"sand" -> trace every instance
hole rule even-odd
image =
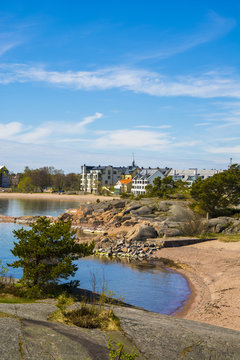
[[[27,193],[14,193],[0,192],[0,199],[24,199],[28,200],[32,199],[41,200],[53,200],[74,201],[78,201],[82,203],[91,202],[95,202],[98,198],[100,201],[111,200],[117,197],[111,196],[105,196],[88,194],[84,195],[71,195],[55,193],[31,193],[33,194]]]
[[[183,264],[184,269],[179,271],[188,279],[192,293],[183,310],[174,315],[176,317],[199,321],[240,331],[240,242],[223,243],[217,240],[176,248],[166,248],[158,251],[157,256],[167,258],[179,263]]]

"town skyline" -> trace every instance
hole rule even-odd
[[[174,169],[227,169],[231,157],[233,163],[240,163],[240,120],[240,67],[238,59],[240,55],[239,34],[240,4],[234,0],[222,3],[204,0],[200,3],[172,1],[168,4],[151,0],[147,3],[134,1],[119,4],[108,1],[101,3],[94,1],[89,4],[78,2],[41,1],[37,5],[26,0],[20,2],[14,0],[9,3],[1,3],[0,8],[0,140],[1,163],[16,172],[23,171],[26,165],[32,168],[52,166],[65,172],[79,172],[82,164],[97,165],[129,166],[134,152],[137,165],[144,167],[170,167]]]

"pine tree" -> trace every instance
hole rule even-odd
[[[14,235],[19,241],[14,243],[14,247],[11,251],[13,255],[19,258],[19,259],[8,265],[16,268],[20,267],[23,268],[23,275],[21,281],[29,287],[37,287],[41,289],[50,284],[56,284],[62,279],[66,279],[70,276],[74,275],[78,268],[73,262],[77,258],[91,254],[94,247],[93,241],[89,246],[87,243],[77,244],[75,240],[75,231],[71,231],[71,222],[65,222],[61,221],[51,224],[50,220],[42,216],[35,224],[31,225],[31,230],[22,229],[13,231]]]

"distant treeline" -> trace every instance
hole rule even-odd
[[[63,191],[79,191],[81,186],[81,174],[71,173],[65,174],[63,170],[58,170],[53,167],[46,166],[41,168],[33,169],[28,168],[30,167],[25,167],[24,173],[12,174],[10,175],[11,185],[12,189],[23,192],[42,192],[47,190],[60,192]]]

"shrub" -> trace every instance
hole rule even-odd
[[[186,236],[196,236],[206,234],[207,229],[206,224],[203,223],[201,218],[195,215],[191,216],[190,215],[189,219],[182,224],[179,225],[179,229],[185,237]]]
[[[107,346],[109,350],[109,359],[112,360],[133,360],[137,358],[138,356],[138,354],[134,352],[134,350],[131,351],[131,353],[126,352],[122,349],[124,349],[124,345],[121,343],[120,342],[116,344],[113,343],[112,339],[109,339]]]

